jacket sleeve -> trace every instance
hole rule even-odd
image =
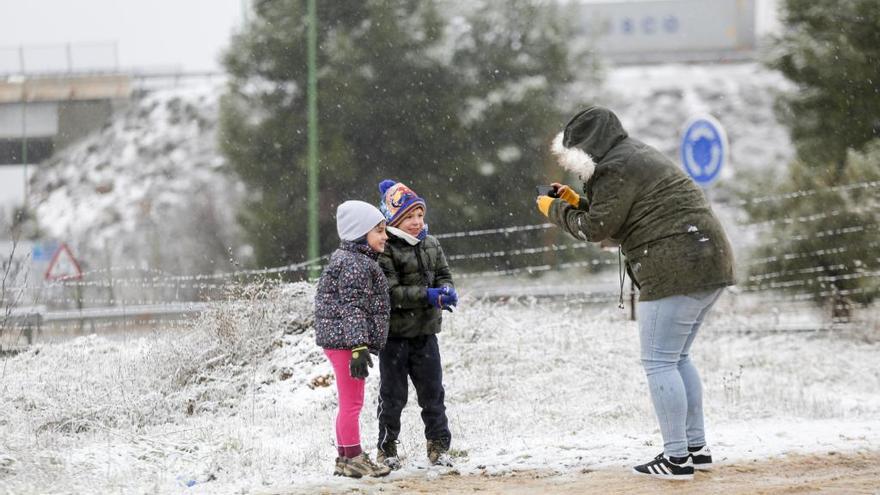
[[[577,209],[560,199],[554,200],[550,207],[548,218],[577,239],[592,242],[598,242],[610,237],[620,230],[626,220],[634,200],[637,188],[627,181],[620,171],[621,167],[612,167],[608,170],[603,171],[596,178],[591,189],[593,193],[588,202],[583,200]]]
[[[370,286],[371,282],[369,273],[364,267],[357,265],[347,265],[342,268],[338,285],[340,310],[343,317],[341,322],[343,330],[353,347],[370,344],[370,330],[373,324],[373,320],[370,316],[369,305],[366,288]]]
[[[389,289],[391,306],[394,309],[405,309],[420,308],[428,305],[426,290],[425,286],[404,285],[400,283],[399,277],[393,261],[393,252],[391,246],[386,246],[385,252],[381,254],[378,259],[380,265],[386,277]]]
[[[435,267],[435,286],[440,287],[447,286],[453,288],[455,287],[453,282],[452,275],[449,265],[441,246],[437,244],[438,252],[438,258]]]

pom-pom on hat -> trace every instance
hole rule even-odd
[[[355,241],[363,237],[378,224],[386,219],[384,215],[374,206],[366,202],[354,200],[350,200],[344,202],[338,206],[336,218],[337,224],[337,229],[340,239],[344,241]]]
[[[402,183],[392,180],[385,179],[379,185],[379,189],[381,196],[380,204],[379,208],[387,221],[388,226],[396,227],[409,212],[417,208],[421,208],[426,212],[426,203],[424,199],[420,197],[412,190]]]

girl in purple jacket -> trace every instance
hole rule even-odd
[[[337,228],[342,244],[332,255],[319,280],[316,294],[315,325],[317,344],[322,347],[332,365],[336,379],[339,403],[336,421],[337,454],[334,474],[356,478],[364,476],[385,476],[391,471],[388,467],[374,463],[360,446],[359,417],[363,405],[365,379],[373,365],[370,353],[375,354],[384,347],[388,332],[390,306],[388,286],[385,275],[376,260],[384,250],[387,238],[384,215],[375,207],[363,201],[346,201],[337,208]]]

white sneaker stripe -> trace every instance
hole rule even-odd
[[[664,464],[660,463],[662,464],[658,464],[658,468],[662,471],[662,473],[667,475],[671,474]]]

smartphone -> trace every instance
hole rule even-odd
[[[550,185],[539,185],[536,187],[538,196],[548,196],[552,198],[556,198],[556,188]]]

